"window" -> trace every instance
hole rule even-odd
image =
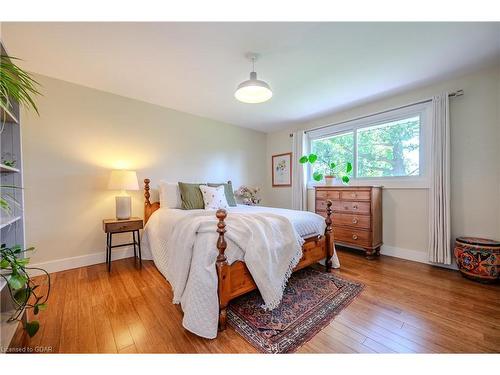
[[[325,174],[328,170],[328,164],[332,162],[343,168],[350,161],[354,169],[349,173],[352,183],[368,183],[372,184],[379,183],[385,186],[402,184],[411,187],[427,187],[427,170],[425,164],[427,157],[428,150],[426,142],[428,129],[429,104],[419,104],[402,109],[390,111],[337,125],[330,126],[308,132],[309,145],[309,152],[319,156],[316,162],[309,170],[310,182],[313,171]]]
[[[363,178],[370,177],[418,176],[420,172],[419,166],[420,120],[419,116],[407,118],[365,128],[359,129],[357,133],[357,177]]]
[[[329,175],[329,169],[328,164],[334,162],[339,165],[345,165],[349,162],[353,163],[354,141],[354,132],[350,132],[341,134],[315,140],[311,141],[311,153],[317,154],[318,158],[313,169],[325,175]],[[352,173],[349,177],[352,177]]]

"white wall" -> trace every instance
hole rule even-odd
[[[43,96],[38,99],[40,116],[24,113],[22,120],[25,180],[26,236],[28,244],[38,248],[33,257],[33,264],[78,257],[76,264],[104,258],[105,235],[102,230],[101,219],[114,217],[114,192],[106,190],[110,169],[120,167],[136,170],[140,181],[149,176],[153,184],[162,178],[172,181],[212,182],[232,180],[236,188],[244,183],[263,187],[265,180],[264,166],[267,135],[263,133],[226,124],[38,75],[36,79],[41,83]],[[143,191],[133,192],[133,215],[143,217]],[[60,262],[61,267],[69,262]]]
[[[484,70],[455,79],[414,90],[347,110],[279,132],[268,134],[267,141],[267,159],[272,160],[270,155],[292,151],[292,142],[289,133],[299,129],[306,129],[347,120],[429,98],[436,93],[461,89],[465,91],[464,96],[451,99],[450,109],[451,115],[451,183],[452,197],[451,208],[453,237],[461,235],[472,235],[500,239],[500,111],[500,67]],[[415,260],[425,260],[428,235],[428,191],[424,189],[385,189],[383,194],[384,252]],[[271,170],[267,171],[266,194],[271,204],[281,207],[291,207],[291,188],[271,188]],[[309,202],[314,203],[310,190]]]

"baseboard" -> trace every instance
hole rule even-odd
[[[427,264],[444,268],[457,270],[457,266],[453,263],[450,265],[439,264],[433,263],[428,261],[428,256],[426,252],[419,251],[408,249],[401,248],[387,245],[383,245],[380,250],[380,254],[413,261]]]
[[[44,269],[49,273],[51,273],[98,264],[105,263],[105,251],[100,251],[102,252],[79,256],[48,261],[34,264],[30,264],[30,266]],[[128,246],[112,251],[112,260],[122,259],[124,258],[133,257],[134,254],[132,246]],[[40,272],[33,272],[34,276],[41,274]]]

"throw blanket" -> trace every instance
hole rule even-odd
[[[186,217],[177,222],[167,246],[168,250],[164,269],[159,270],[166,276],[172,287],[174,295],[173,302],[181,304],[184,313],[183,326],[190,331],[202,337],[215,338],[217,334],[218,314],[217,276],[215,264],[218,253],[216,246],[217,237],[216,228],[217,221],[212,212]],[[228,245],[226,252],[229,264],[239,257],[237,253],[242,252],[244,260],[265,302],[264,308],[272,309],[279,305],[288,279],[301,257],[304,240],[298,235],[290,221],[282,216],[269,213],[254,213],[250,214],[230,214],[226,220],[226,238]]]

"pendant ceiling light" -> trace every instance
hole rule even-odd
[[[238,85],[234,95],[236,99],[240,101],[245,103],[249,103],[253,104],[265,102],[271,98],[273,94],[269,85],[264,81],[257,79],[257,74],[255,71],[255,62],[259,56],[254,53],[250,53],[245,56],[252,61],[252,71],[250,74],[250,79],[245,81]]]

